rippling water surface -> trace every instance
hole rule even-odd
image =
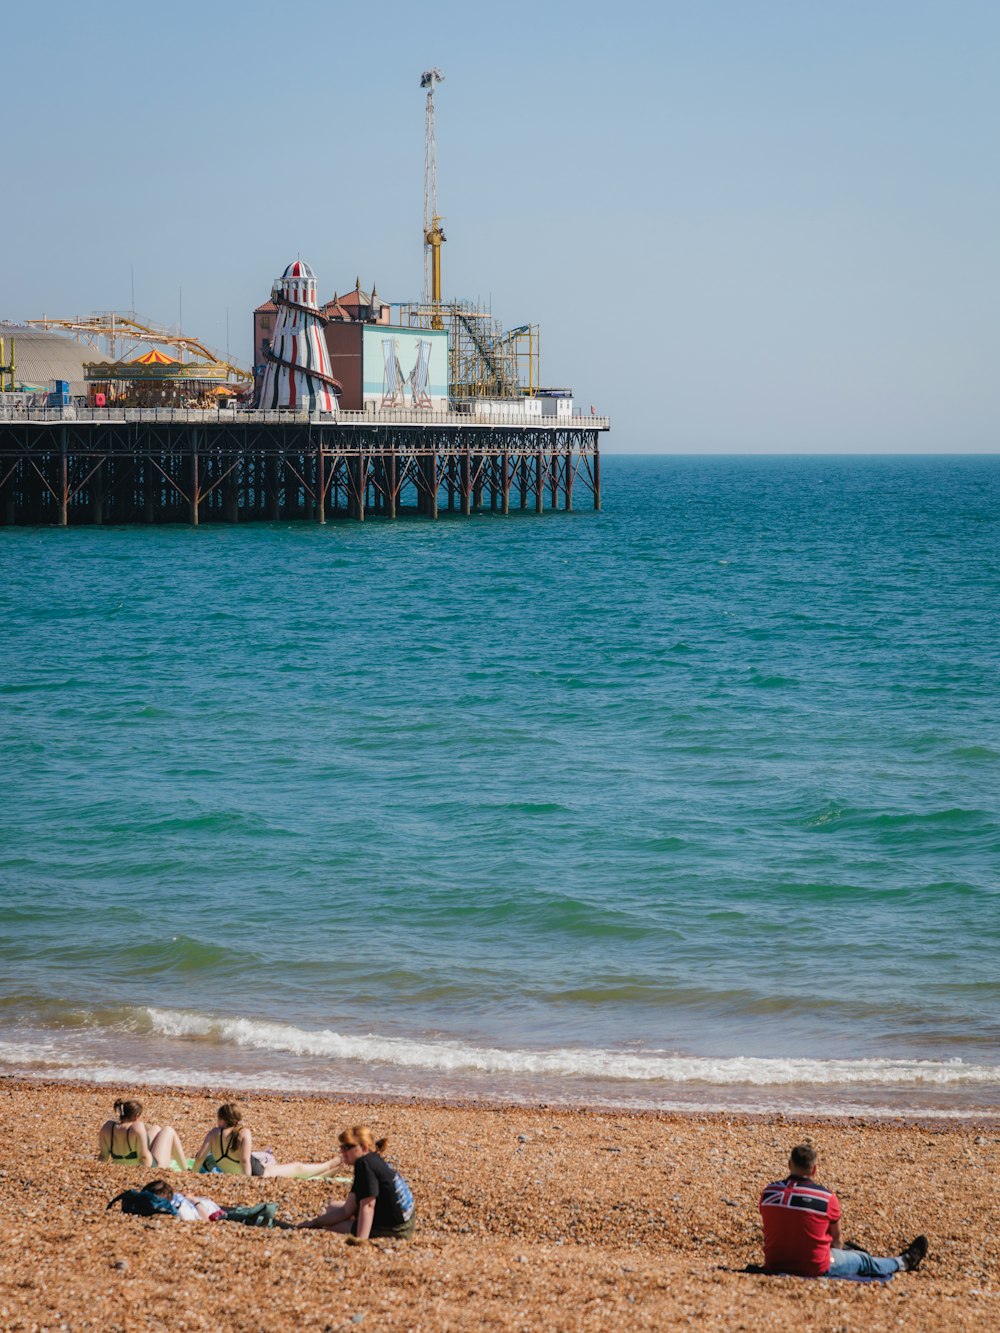
[[[1000,1104],[1000,723],[997,716],[1000,459],[651,459],[605,458],[605,511],[388,523],[142,529],[0,530],[0,766],[0,1070],[103,1079],[493,1095],[662,1105],[826,1106],[971,1111]]]

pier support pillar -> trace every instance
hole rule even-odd
[[[438,495],[437,472],[437,449],[433,449],[426,462],[426,471],[429,496],[428,516],[434,520],[438,520]]]
[[[469,516],[471,509],[471,468],[470,455],[467,448],[461,458],[461,512],[463,516]]]
[[[472,460],[473,491],[472,506],[475,511],[480,511],[482,506],[483,474],[483,456],[473,455]]]
[[[398,484],[396,456],[394,452],[389,455],[387,470],[386,500],[388,517],[394,521],[397,516],[397,494]]]
[[[326,506],[325,502],[326,488],[325,454],[322,446],[317,450],[316,473],[316,520],[319,525],[326,525]]]
[[[234,470],[229,473],[224,482],[223,509],[224,520],[228,523],[234,524],[238,522],[239,505],[238,500],[238,483],[237,472]],[[231,465],[236,460],[229,460]]]
[[[550,506],[553,511],[558,511],[560,456],[553,441],[550,451],[550,467],[549,476],[550,498]]]
[[[104,516],[104,491],[103,472],[106,465],[102,463],[93,474],[91,478],[91,519],[93,524],[99,526],[103,524]]]
[[[536,474],[535,499],[535,512],[540,515],[543,511],[544,491],[543,454],[540,448],[536,454],[535,467]]]
[[[60,430],[60,453],[58,503],[58,526],[68,526],[68,513],[69,491],[67,445],[67,431],[64,425]]]
[[[572,497],[573,487],[573,461],[572,446],[568,444],[565,456],[564,493],[564,507],[567,512],[571,512],[573,507]]]
[[[501,455],[500,459],[501,473],[501,484],[502,514],[506,516],[509,512],[510,470],[510,460],[509,455],[505,450]]]
[[[266,513],[268,518],[273,521],[280,520],[279,463],[277,457],[269,457],[266,462]]]
[[[196,431],[192,431],[192,446],[190,470],[190,484],[191,488],[190,505],[190,524],[196,528],[199,524],[200,487],[199,472],[198,441]]]
[[[359,522],[365,522],[365,517],[367,482],[367,464],[365,458],[360,455],[354,460],[357,503],[355,516]]]
[[[527,509],[528,495],[528,462],[526,454],[522,453],[519,464],[519,506],[521,510]]]
[[[594,497],[594,507],[595,511],[601,511],[601,493],[600,460],[599,448],[595,445],[592,461],[593,487]]]

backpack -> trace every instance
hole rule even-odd
[[[148,1217],[159,1215],[178,1217],[178,1210],[170,1200],[157,1195],[150,1194],[144,1190],[127,1189],[111,1200],[108,1204],[106,1210],[110,1210],[115,1204],[121,1202],[121,1213]]]

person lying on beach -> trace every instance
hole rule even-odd
[[[791,1148],[788,1178],[770,1183],[763,1191],[759,1205],[763,1224],[765,1257],[764,1272],[809,1277],[889,1277],[899,1271],[914,1271],[919,1267],[929,1248],[926,1236],[917,1236],[897,1257],[877,1258],[862,1250],[841,1248],[841,1206],[836,1194],[815,1181],[818,1154],[811,1144],[805,1143]]]
[[[415,1226],[415,1211],[412,1193],[402,1175],[380,1155],[388,1142],[384,1137],[376,1142],[368,1126],[356,1126],[339,1134],[340,1155],[345,1165],[354,1169],[351,1190],[342,1204],[331,1200],[319,1216],[296,1224],[278,1224],[301,1229],[327,1229],[351,1235],[359,1240],[387,1237],[411,1239]]]
[[[252,1132],[242,1122],[242,1112],[235,1103],[228,1102],[219,1107],[216,1127],[208,1131],[194,1161],[194,1171],[201,1171],[208,1160],[210,1167],[231,1174],[266,1177],[305,1177],[330,1175],[338,1164],[339,1157],[316,1163],[295,1162],[279,1164],[271,1151],[253,1152]]]
[[[224,1215],[224,1210],[215,1202],[205,1196],[191,1196],[173,1190],[172,1186],[164,1180],[158,1179],[147,1183],[143,1188],[144,1192],[169,1200],[177,1210],[178,1217],[182,1220],[195,1221],[201,1220],[212,1221],[221,1219]]]
[[[170,1126],[146,1126],[142,1119],[142,1103],[135,1100],[116,1100],[113,1107],[117,1118],[106,1121],[99,1131],[99,1160],[152,1167],[169,1168],[173,1158],[181,1170],[187,1170],[187,1159],[176,1131]]]

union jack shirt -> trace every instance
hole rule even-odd
[[[762,1192],[759,1206],[764,1230],[765,1270],[769,1272],[793,1274],[803,1276],[820,1276],[829,1270],[831,1242],[830,1226],[841,1217],[841,1207],[836,1194],[810,1178],[791,1176],[786,1179],[769,1184]]]

